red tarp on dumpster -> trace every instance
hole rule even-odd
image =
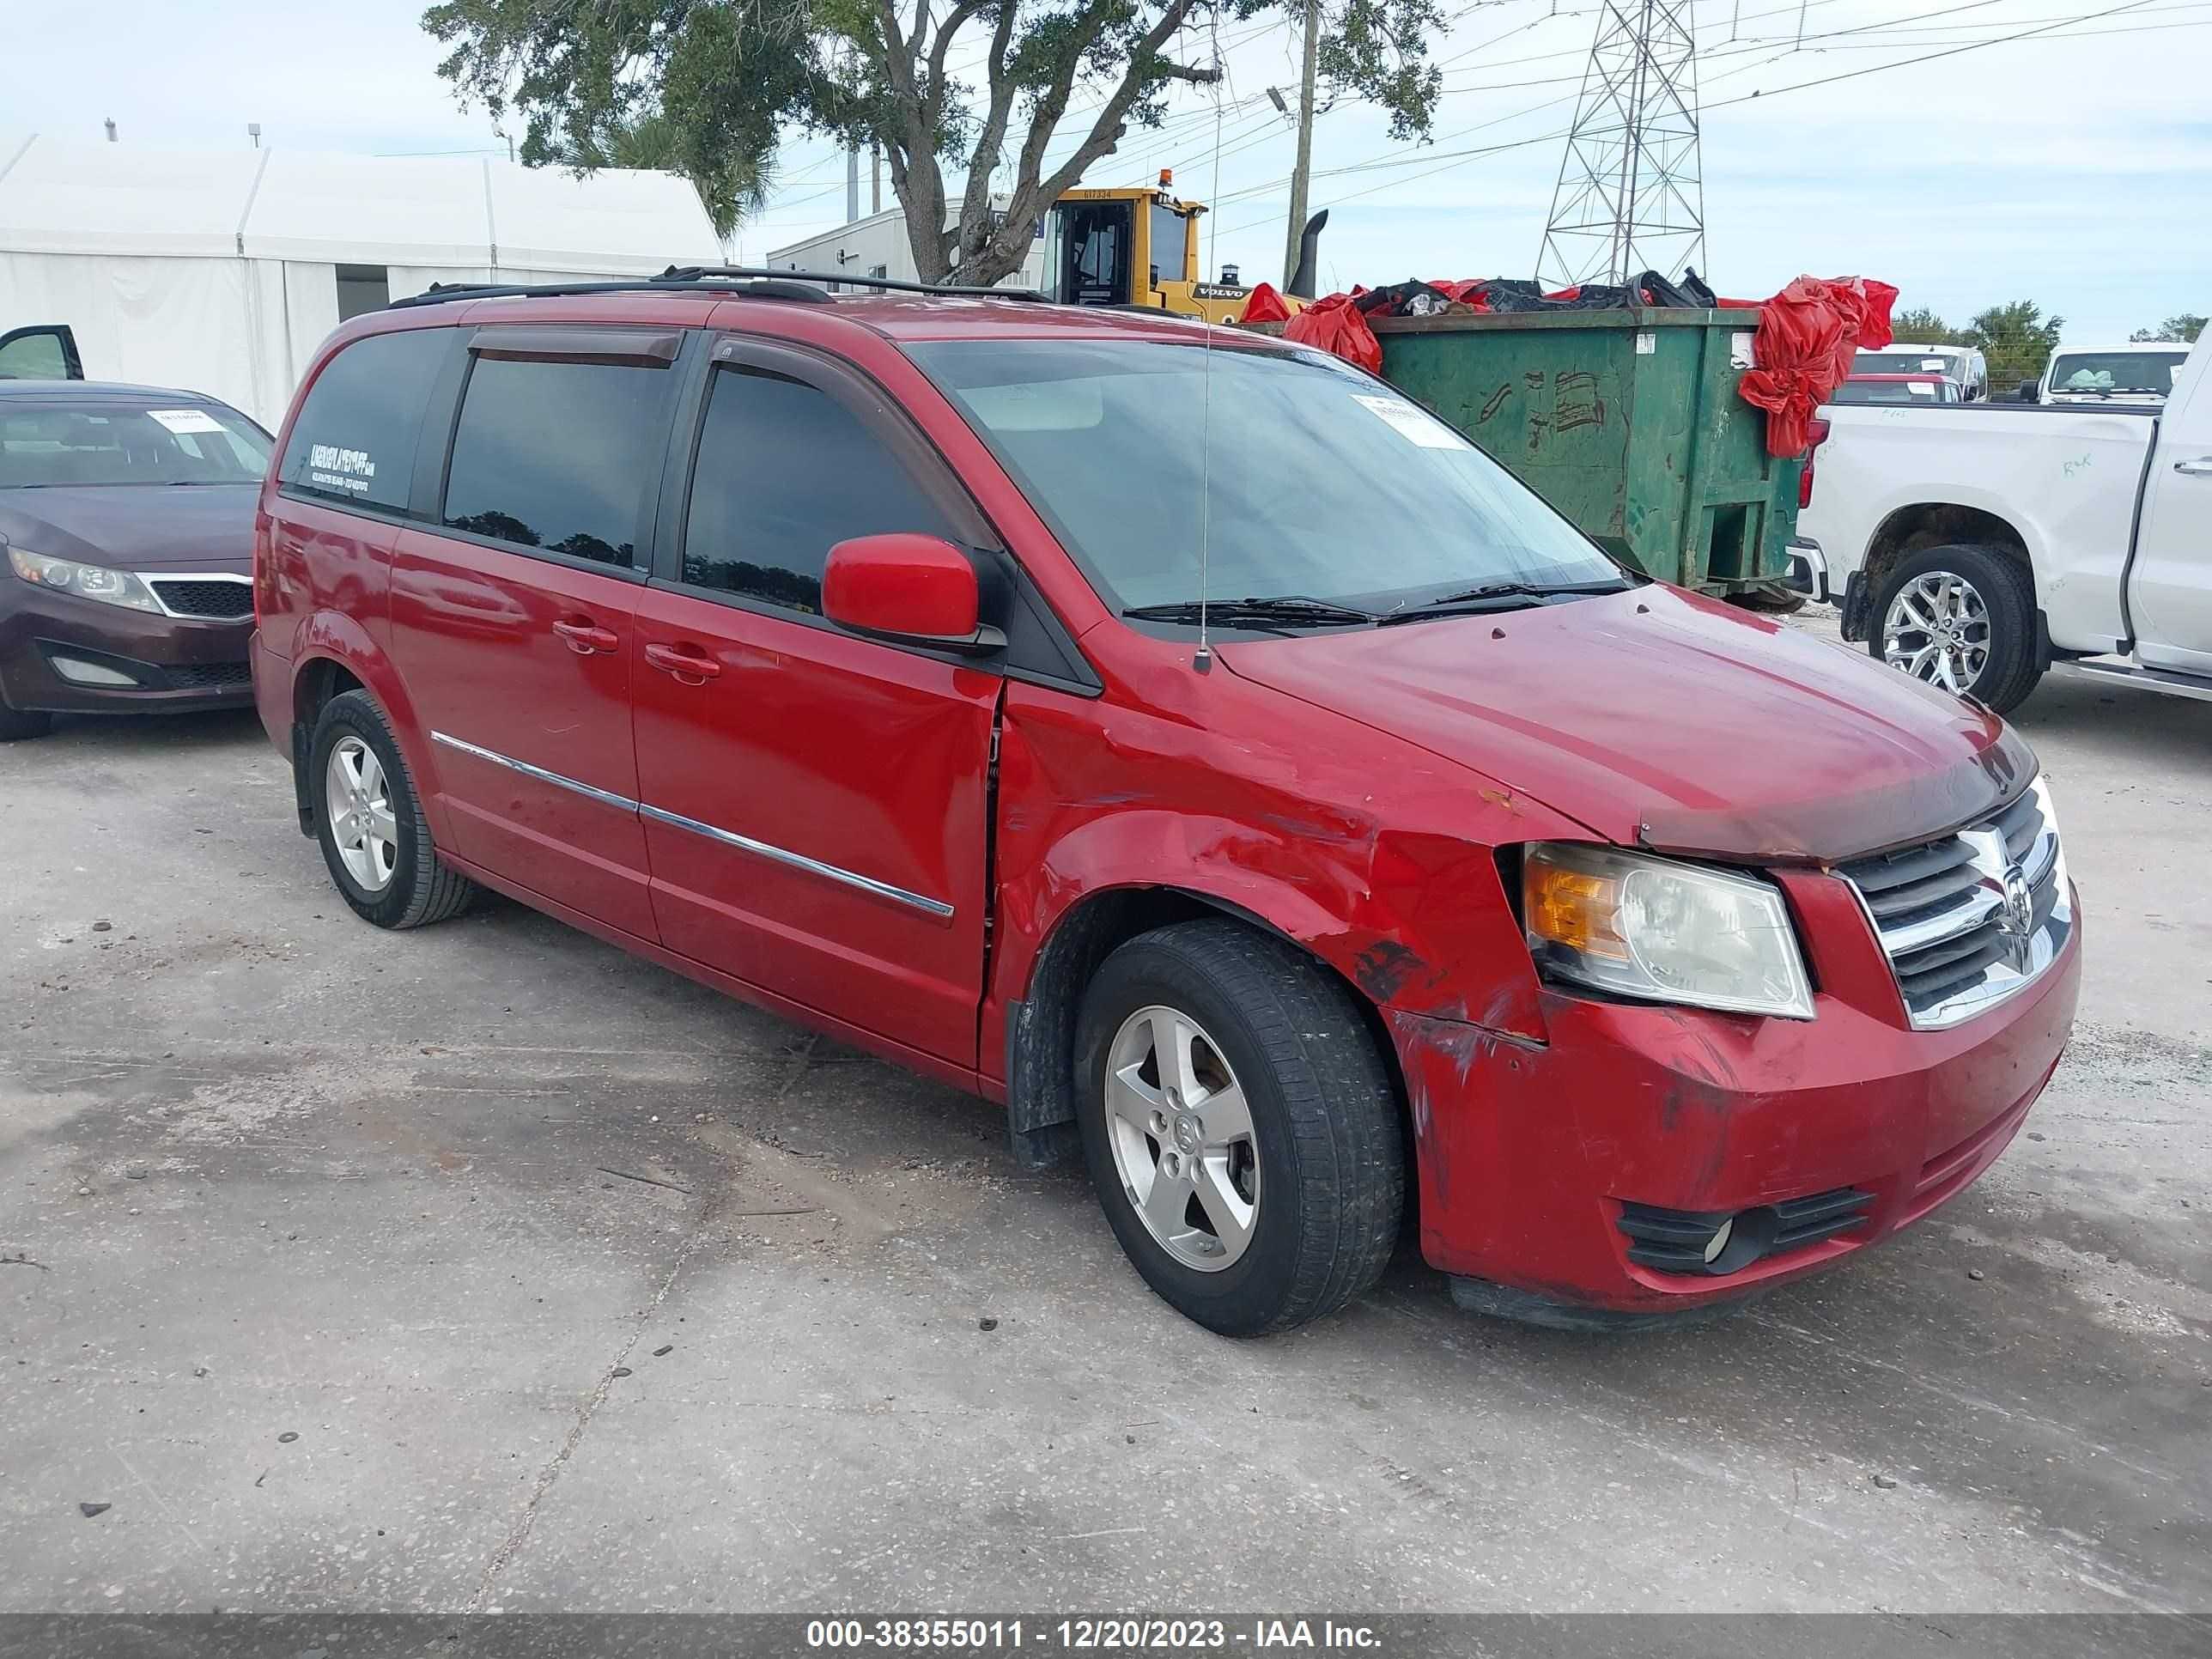
[[[1364,288],[1349,294],[1334,294],[1305,307],[1285,325],[1283,338],[1334,353],[1372,374],[1381,374],[1381,349],[1378,339],[1353,301]]]
[[[1249,324],[1286,321],[1293,314],[1273,286],[1263,281],[1255,285],[1249,295],[1241,320]]]
[[[1890,313],[1899,289],[1878,280],[1857,278],[1818,279],[1808,276],[1798,278],[1765,302],[1755,341],[1756,367],[1744,373],[1738,386],[1741,397],[1767,412],[1766,442],[1771,454],[1787,457],[1803,453],[1809,441],[1809,425],[1814,411],[1850,373],[1854,353],[1858,348],[1879,349],[1891,343]],[[1755,302],[1722,300],[1723,306],[1744,307]]]

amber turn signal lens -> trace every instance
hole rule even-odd
[[[1523,899],[1526,926],[1534,937],[1588,955],[1627,960],[1630,952],[1618,925],[1621,883],[1614,878],[1571,868],[1534,849],[1524,863]]]

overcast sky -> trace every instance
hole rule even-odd
[[[1705,115],[1702,164],[1709,245],[1699,267],[1723,293],[1759,298],[1802,271],[1881,276],[1955,323],[1997,301],[2027,297],[2064,316],[2069,342],[2112,341],[2177,312],[2212,307],[2212,0],[1701,0],[1696,9]],[[440,49],[419,27],[420,5],[366,0],[223,0],[213,6],[132,0],[64,7],[52,0],[4,0],[8,94],[0,107],[0,162],[27,131],[96,141],[112,115],[125,144],[176,149],[245,146],[246,122],[260,122],[265,143],[372,155],[505,150],[483,112],[462,113],[434,72]],[[1390,143],[1383,122],[1356,105],[1334,109],[1316,124],[1312,205],[1333,210],[1323,246],[1323,288],[1420,277],[1532,274],[1595,19],[1593,0],[1444,0],[1455,27],[1434,49],[1450,88],[1436,118],[1435,156]],[[1220,204],[1207,222],[1207,272],[1234,261],[1246,279],[1279,278],[1292,134],[1264,97],[1267,84],[1294,85],[1292,42],[1279,27],[1224,25],[1224,86],[1183,89],[1162,133],[1133,132],[1086,183],[1139,183],[1171,164],[1180,194]],[[779,201],[739,238],[748,258],[835,223],[844,215],[843,159],[820,142],[798,139],[783,157]],[[2069,19],[2085,20],[2008,44],[1977,45]],[[1211,54],[1204,38],[1185,41],[1187,60]],[[1511,145],[1456,160],[1446,152]]]

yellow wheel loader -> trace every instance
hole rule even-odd
[[[1044,289],[1048,298],[1067,304],[1158,309],[1222,324],[1241,320],[1250,290],[1238,281],[1236,266],[1224,266],[1217,283],[1201,280],[1200,220],[1205,206],[1172,195],[1172,173],[1163,169],[1157,186],[1073,189],[1061,195],[1039,226],[1045,246]],[[1299,270],[1285,286],[1286,295],[1311,298],[1315,244],[1327,220],[1326,211],[1315,215],[1304,231]]]

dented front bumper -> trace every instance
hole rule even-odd
[[[1982,1016],[1945,1031],[1914,1031],[1883,1002],[1871,975],[1842,970],[1827,978],[1812,1022],[1756,1018],[1544,993],[1545,1043],[1537,1044],[1459,1022],[1395,1012],[1388,1017],[1409,1095],[1418,1159],[1420,1237],[1426,1260],[1449,1274],[1512,1288],[1523,1311],[1544,1306],[1643,1315],[1692,1310],[1832,1264],[1923,1216],[1969,1185],[2004,1151],[2053,1071],[2071,1029],[2081,973],[2078,931],[2061,959],[2028,989]],[[1650,1240],[1655,1211],[1766,1229],[1782,1244],[1745,1261],[1741,1235],[1707,1267],[1692,1253],[1689,1271],[1662,1271],[1630,1256]],[[1789,1218],[1815,1209],[1828,1200],[1850,1216],[1842,1229],[1794,1244]]]

